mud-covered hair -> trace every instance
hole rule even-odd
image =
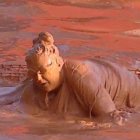
[[[61,57],[59,56],[59,52],[58,48],[52,43],[54,42],[53,37],[50,33],[46,32],[41,32],[40,34],[39,32],[38,38],[34,39],[32,48],[28,51],[26,56],[25,59],[25,60],[27,64],[27,68],[29,68],[31,64],[33,67],[33,65],[36,66],[40,63],[37,62],[39,62],[39,58],[40,60],[44,58],[44,60],[43,61],[48,59],[51,54],[52,56],[52,54],[57,56],[56,59],[57,62],[58,60],[58,64],[61,59],[63,61]]]
[[[53,44],[54,43],[54,39],[52,35],[48,32],[41,32],[37,35],[39,36],[33,40],[33,44],[37,43],[41,41],[43,41],[47,43],[48,44]]]

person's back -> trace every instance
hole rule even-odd
[[[127,69],[116,64],[108,61],[94,59],[91,63],[91,61],[69,60],[66,61],[64,67],[67,80],[69,84],[74,91],[77,97],[78,102],[82,105],[85,110],[87,110],[94,115],[98,115],[111,112],[112,111],[118,108],[128,107],[133,108],[138,108],[140,105],[140,81],[137,76],[127,70]]]

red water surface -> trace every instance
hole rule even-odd
[[[32,45],[32,39],[37,36],[40,31],[48,31],[52,33],[55,39],[55,43],[58,47],[63,57],[87,58],[100,57],[104,57],[111,60],[116,61],[125,65],[140,67],[140,2],[137,0],[127,0],[129,1],[121,0],[88,0],[62,0],[58,1],[54,0],[0,0],[0,16],[1,17],[0,24],[0,64],[5,63],[16,63],[20,64],[24,63],[25,54]],[[134,123],[131,123],[126,127],[97,130],[86,130],[78,129],[73,125],[66,129],[67,123],[60,129],[60,123],[54,122],[51,124],[47,122],[29,118],[25,118],[21,115],[20,117],[15,113],[14,118],[11,113],[7,112],[3,115],[1,112],[0,116],[4,120],[0,122],[0,139],[6,140],[9,139],[43,139],[54,139],[52,140],[61,139],[81,139],[79,140],[88,139],[99,139],[113,140],[117,139],[138,140],[140,139],[140,120]]]
[[[0,62],[13,61],[18,61],[21,57],[24,62],[24,55],[28,48],[30,48],[32,44],[32,40],[39,32],[43,31],[47,31],[51,32],[54,36],[56,44],[60,49],[61,53],[65,56],[82,57],[91,57],[100,55],[102,56],[107,55],[116,59],[119,55],[119,59],[125,59],[130,57],[134,60],[139,59],[140,46],[139,48],[140,40],[139,38],[140,34],[140,11],[140,3],[137,1],[132,1],[125,3],[122,1],[115,1],[114,5],[110,2],[111,7],[106,7],[106,3],[98,2],[98,6],[94,5],[94,0],[89,2],[83,1],[86,7],[78,5],[82,4],[78,1],[69,3],[63,3],[66,1],[60,1],[61,3],[55,1],[51,1],[51,5],[48,1],[39,0],[35,1],[33,0],[23,1],[11,1],[7,0],[0,3],[0,10],[1,16],[0,27],[0,45],[1,57]],[[102,7],[98,7],[100,3]],[[117,5],[115,8],[115,3]]]

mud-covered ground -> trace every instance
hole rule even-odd
[[[24,60],[25,54],[32,44],[32,39],[37,36],[38,33],[42,31],[48,31],[52,33],[55,39],[55,44],[58,46],[63,57],[85,58],[102,57],[122,64],[131,69],[136,68],[140,68],[140,2],[137,0],[58,0],[1,0],[0,3],[0,77],[0,83],[1,87],[4,86],[15,85],[12,80],[14,79],[16,83],[26,75],[26,68]],[[115,126],[109,128],[109,124],[104,124],[100,127],[86,128],[84,126],[84,121],[81,120],[77,122],[70,120],[65,121],[61,118],[55,122],[55,119],[50,119],[51,117],[27,116],[16,110],[17,104],[14,106],[9,106],[5,108],[1,108],[0,119],[0,139],[5,140],[26,140],[30,139],[39,140],[45,139],[50,140],[55,140],[62,139],[60,140],[71,139],[88,140],[92,139],[103,140],[116,140],[120,139],[135,140],[140,140],[140,114],[133,114],[126,126],[119,127]]]

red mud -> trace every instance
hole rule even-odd
[[[59,2],[56,0],[19,0],[2,0],[0,3],[0,14],[1,18],[0,23],[0,64],[11,64],[15,65],[24,64],[24,57],[27,50],[31,47],[33,38],[41,31],[49,31],[54,35],[55,43],[59,48],[61,53],[64,57],[88,58],[99,57],[104,57],[111,60],[116,61],[122,64],[136,68],[140,68],[140,2],[135,0],[95,0],[67,0],[60,0]],[[0,122],[0,139],[4,140],[19,139],[23,140],[28,139],[51,139],[55,140],[62,139],[60,140],[79,139],[81,140],[86,139],[96,139],[100,140],[105,139],[107,140],[124,139],[130,140],[135,139],[135,140],[140,139],[140,119],[136,116],[136,122],[132,121],[125,127],[117,128],[119,127],[95,130],[97,129],[81,129],[78,125],[61,122],[53,122],[53,123],[43,119],[42,121],[37,119],[23,116],[16,113],[12,116],[14,112],[5,111],[5,114],[0,113],[0,117],[3,121]],[[60,130],[60,126],[64,123],[63,127]],[[12,73],[14,73],[15,69],[11,69]],[[6,83],[0,82],[0,86]],[[4,73],[0,68],[0,73]]]

